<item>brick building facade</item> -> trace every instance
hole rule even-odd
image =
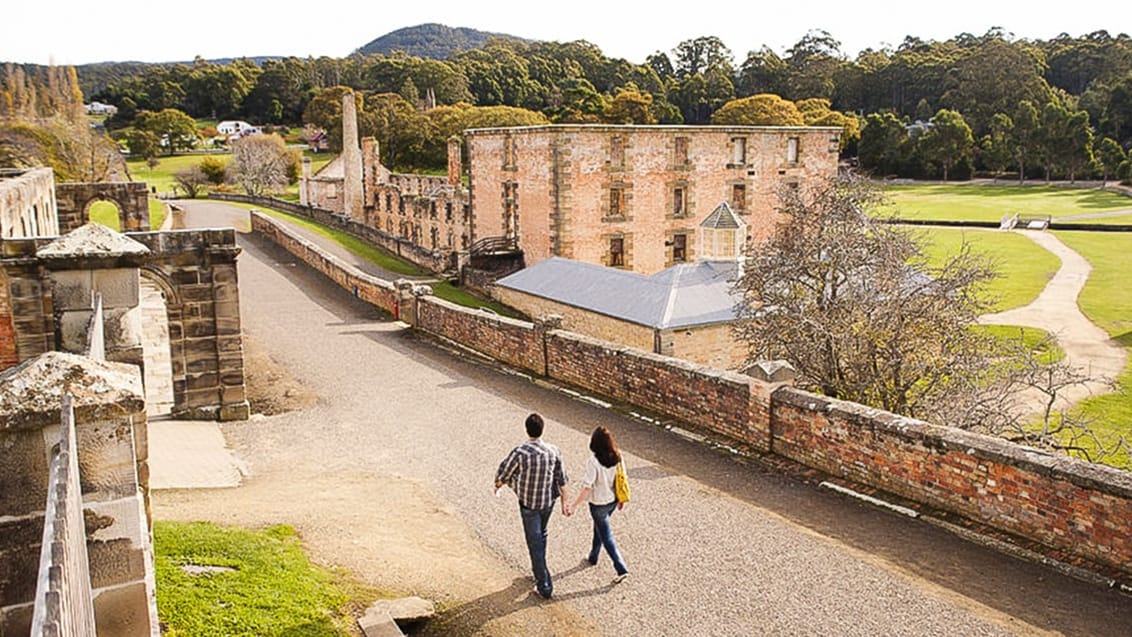
[[[758,243],[768,238],[778,215],[775,211],[778,189],[837,174],[839,127],[625,126],[587,125],[551,125],[547,126],[466,130],[474,238],[497,236],[516,238],[529,266],[554,256],[651,274],[682,262],[695,261],[699,247],[698,225],[722,202],[728,203],[749,225],[749,240]]]

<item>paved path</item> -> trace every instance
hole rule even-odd
[[[364,577],[381,579],[385,553],[423,547],[425,557],[409,576],[411,593],[443,600],[464,634],[755,635],[1125,635],[1132,624],[1132,599],[965,541],[928,524],[872,508],[752,463],[744,462],[520,377],[457,358],[399,328],[260,238],[240,236],[241,309],[245,331],[321,397],[317,405],[304,411],[221,426],[229,443],[251,472],[243,487],[216,492],[155,492],[154,509],[159,518],[173,510],[189,516],[201,502],[214,518],[242,523],[251,507],[295,525],[305,540],[331,525],[340,557],[366,556]],[[582,475],[589,433],[597,423],[610,427],[624,448],[635,501],[613,519],[614,530],[633,575],[628,582],[612,588],[608,560],[589,570],[578,566],[592,533],[587,519],[552,517],[548,560],[555,577],[556,601],[539,605],[523,597],[531,582],[514,499],[490,495],[493,469],[510,448],[522,440],[521,421],[532,410],[547,417],[547,438],[562,448],[574,479]],[[428,571],[481,550],[498,563],[499,577],[430,579]],[[454,522],[443,535],[422,531],[418,537],[394,537],[406,517]],[[218,225],[229,215],[212,203],[187,206],[198,223]],[[381,505],[407,493],[430,509],[406,506],[390,514]],[[368,483],[369,494],[359,502],[347,494],[358,483]],[[293,501],[309,502],[309,513],[295,512]]]
[[[1063,264],[1034,302],[1023,307],[980,317],[980,323],[996,325],[1018,325],[1044,329],[1055,336],[1067,359],[1072,365],[1081,369],[1095,380],[1084,385],[1065,389],[1061,396],[1070,405],[1091,395],[1107,393],[1111,390],[1108,381],[1115,380],[1124,368],[1127,354],[1125,349],[1113,343],[1106,332],[1091,322],[1080,310],[1077,304],[1077,298],[1089,277],[1091,266],[1086,259],[1066,246],[1052,233],[1040,231],[1016,230],[1059,258]]]

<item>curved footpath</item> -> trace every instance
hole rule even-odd
[[[294,525],[317,562],[346,567],[369,583],[392,593],[415,594],[440,601],[445,614],[416,635],[1123,635],[1132,623],[1132,598],[961,539],[930,524],[864,505],[753,461],[743,461],[524,378],[453,356],[377,313],[258,236],[239,235],[241,309],[245,333],[321,399],[303,411],[219,425],[226,441],[250,472],[237,488],[155,490],[152,509],[158,519],[210,520],[250,526],[283,523]],[[555,600],[544,603],[530,598],[529,564],[514,496],[492,497],[493,471],[510,448],[523,440],[522,421],[533,410],[547,417],[546,439],[562,448],[573,483],[582,476],[590,431],[599,423],[610,427],[622,445],[633,489],[633,503],[613,516],[613,528],[632,574],[626,583],[612,586],[613,569],[606,557],[593,569],[580,564],[592,538],[586,512],[567,519],[556,511],[550,523],[548,561],[555,578]],[[191,225],[214,226],[239,224],[243,212],[221,204],[187,203]],[[161,422],[154,422],[150,440],[159,439]]]
[[[1110,382],[1115,380],[1124,368],[1127,355],[1125,349],[1113,343],[1106,332],[1091,322],[1079,309],[1076,300],[1089,277],[1091,266],[1086,259],[1063,244],[1054,234],[1042,231],[1015,230],[1060,258],[1062,265],[1035,301],[1023,307],[980,317],[979,323],[994,325],[1018,325],[1043,329],[1055,336],[1069,363],[1082,370],[1094,380],[1087,383],[1063,390],[1060,396],[1069,405],[1093,395],[1111,392]]]

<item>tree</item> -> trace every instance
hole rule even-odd
[[[710,71],[721,69],[729,76],[733,71],[733,54],[723,43],[721,39],[715,36],[704,36],[681,42],[674,51],[676,59],[674,66],[674,70],[676,78],[684,78],[689,76],[706,74]]]
[[[869,114],[865,119],[858,148],[858,157],[861,168],[879,176],[895,175],[901,173],[907,160],[910,142],[906,124],[891,112]]]
[[[856,149],[860,138],[860,120],[855,116],[832,110],[830,101],[823,98],[812,98],[796,102],[796,106],[801,113],[805,126],[836,126],[842,129],[839,145],[839,150],[844,152],[848,149]]]
[[[980,156],[984,164],[994,172],[996,178],[1012,166],[1014,159],[1014,124],[1010,116],[1003,113],[997,113],[993,116],[990,126],[990,132],[984,136],[980,145]]]
[[[203,158],[198,166],[206,178],[209,183],[217,185],[224,184],[226,168],[226,164],[220,158],[213,156],[207,156]]]
[[[342,98],[345,93],[353,90],[345,86],[334,86],[321,91],[309,102],[303,116],[304,123],[309,124],[326,131],[329,148],[335,152],[340,152],[342,148]],[[359,114],[363,112],[363,99],[361,94],[354,92],[356,110]],[[359,135],[365,135],[372,134],[372,130],[364,132],[359,125]]]
[[[161,139],[152,131],[135,128],[125,130],[124,136],[131,155],[145,159],[155,157],[160,153]]]
[[[650,94],[641,92],[634,87],[618,91],[611,101],[605,115],[606,122],[617,124],[655,124],[656,120],[651,110],[653,98]]]
[[[1110,176],[1116,174],[1117,168],[1127,159],[1127,155],[1119,143],[1111,138],[1107,137],[1100,142],[1097,157],[1101,165],[1103,178],[1107,182]]]
[[[274,134],[264,134],[243,137],[232,143],[232,159],[227,169],[233,180],[240,184],[249,195],[257,196],[277,192],[288,184],[290,176],[298,174],[297,166],[299,159],[297,154],[287,149],[282,138]]]
[[[716,125],[775,126],[801,126],[806,123],[794,103],[772,94],[757,94],[749,97],[733,100],[725,104],[711,116],[711,124]]]
[[[205,185],[209,183],[209,179],[199,166],[193,166],[174,172],[174,181],[184,190],[188,198],[195,198],[197,194]]]
[[[750,361],[785,359],[795,367],[800,383],[828,395],[915,417],[929,416],[961,378],[986,365],[987,338],[970,328],[988,305],[980,291],[993,272],[988,261],[965,249],[940,267],[930,267],[915,237],[904,227],[876,221],[868,215],[881,201],[878,192],[867,181],[840,176],[823,183],[782,189],[778,211],[782,218],[768,242],[751,250],[736,286],[742,297],[737,334],[748,345]]]
[[[923,155],[928,162],[941,168],[944,182],[948,180],[949,170],[960,162],[970,157],[974,144],[971,128],[967,124],[961,114],[956,111],[941,109],[931,120],[931,125],[921,137],[918,142]]]
[[[1019,183],[1023,183],[1025,179],[1025,167],[1027,158],[1037,151],[1039,120],[1038,111],[1030,101],[1024,100],[1018,103],[1013,118],[1013,148],[1014,156],[1018,166],[1019,174]]]
[[[167,107],[159,112],[143,111],[136,117],[133,124],[135,128],[155,134],[168,149],[170,155],[180,150],[190,150],[195,146],[199,138],[195,121],[185,113],[179,110]]]

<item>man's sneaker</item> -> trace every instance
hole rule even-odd
[[[550,599],[551,595],[545,595],[540,592],[536,585],[531,591],[531,595],[540,599],[544,599],[545,600]]]
[[[617,575],[612,581],[612,584],[620,584],[628,578],[629,574],[628,572]]]

